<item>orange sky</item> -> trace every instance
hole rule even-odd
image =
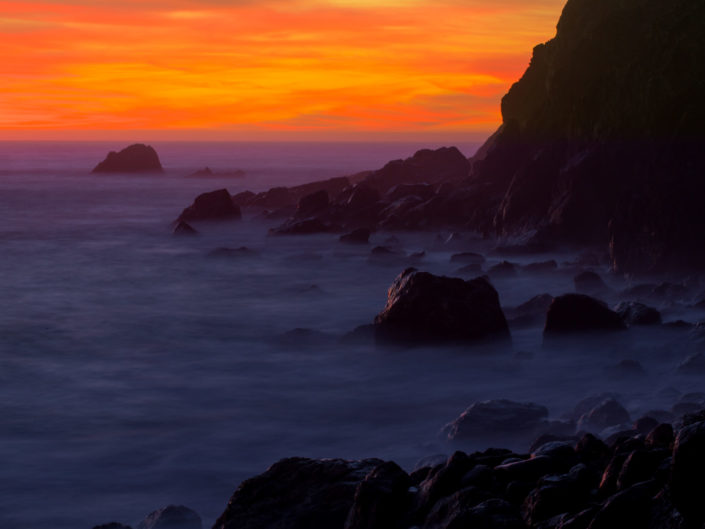
[[[552,37],[564,0],[120,0],[0,0],[0,75],[4,83],[0,92],[0,139],[133,139],[136,130],[146,139],[418,139],[439,137],[478,139],[495,129],[500,120],[499,99],[527,67],[533,46]]]

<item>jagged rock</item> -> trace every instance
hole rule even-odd
[[[297,218],[306,218],[314,215],[326,209],[329,204],[329,198],[328,193],[324,188],[311,194],[305,196],[300,199],[297,206],[296,214]]]
[[[544,424],[548,416],[548,410],[543,406],[531,403],[519,403],[506,400],[488,400],[490,401],[475,402],[469,407],[454,421],[446,425],[443,431],[449,440],[480,438],[490,435],[505,434],[520,432],[534,432]]]
[[[239,207],[233,203],[232,199],[229,193],[226,189],[221,189],[215,191],[204,193],[200,195],[195,199],[193,204],[185,209],[178,218],[177,222],[185,222],[209,220],[237,220],[241,218],[241,212]]]
[[[179,221],[173,230],[173,235],[185,236],[189,236],[198,235],[198,231],[191,226],[187,223],[183,221]]]
[[[705,472],[705,422],[696,422],[680,430],[676,438],[673,450],[671,480],[670,484],[673,503],[683,515],[687,522],[693,527],[700,527],[705,521],[705,506],[702,495],[702,479]]]
[[[437,276],[410,268],[400,274],[389,289],[386,306],[375,319],[377,342],[382,343],[410,344],[447,342],[456,343],[471,343],[489,339],[509,339],[509,332],[506,320],[499,304],[498,294],[489,282],[482,278],[466,281],[462,279]]]
[[[638,302],[620,302],[615,308],[615,310],[622,318],[627,325],[657,325],[661,324],[661,314],[655,309]]]
[[[504,309],[509,322],[510,326],[528,326],[542,324],[546,318],[546,314],[554,298],[549,294],[540,294],[532,298],[526,302],[514,308]]]
[[[194,511],[184,506],[177,506],[172,505],[158,509],[146,516],[138,525],[137,529],[202,529],[202,522],[200,516]]]
[[[412,499],[409,489],[411,482],[410,478],[399,466],[392,462],[388,462],[379,465],[374,469],[358,484],[353,501],[344,529],[393,529],[406,527],[405,520],[411,507]]]
[[[318,460],[303,458],[287,458],[272,465],[265,473],[245,481],[236,490],[223,513],[214,524],[213,529],[310,529],[314,527],[328,528],[343,527],[353,504],[357,488],[370,472],[384,462],[375,458],[352,462],[338,459]]]
[[[340,242],[351,244],[369,244],[369,238],[371,234],[369,229],[365,228],[359,228],[349,233],[340,236]]]
[[[616,331],[626,329],[625,325],[620,316],[608,308],[604,302],[598,300],[582,294],[567,294],[554,298],[549,308],[544,329],[544,336],[570,333],[596,331]]]
[[[133,144],[118,152],[112,151],[108,153],[107,157],[92,170],[93,173],[127,173],[150,172],[164,172],[156,151],[150,146],[142,144]]]

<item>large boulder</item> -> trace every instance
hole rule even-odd
[[[455,420],[444,427],[443,431],[449,440],[480,438],[500,434],[523,433],[532,432],[544,425],[548,415],[548,408],[532,403],[519,403],[507,400],[489,400],[474,403],[469,407]]]
[[[179,506],[171,505],[159,509],[146,516],[140,523],[137,529],[202,529],[202,521],[199,515],[194,511],[184,506]]]
[[[225,510],[215,523],[212,529],[286,529],[343,528],[353,505],[358,485],[384,461],[373,459],[354,461],[346,461],[338,459],[318,460],[303,458],[287,458],[271,466],[265,473],[243,482],[231,498]]]
[[[148,172],[164,172],[158,156],[153,147],[142,144],[133,144],[118,152],[112,151],[108,153],[107,157],[92,170],[93,173],[125,173]]]
[[[461,279],[438,276],[408,268],[396,278],[389,290],[386,306],[375,319],[376,340],[380,343],[416,344],[431,343],[470,343],[491,339],[509,339],[508,325],[499,303],[499,296],[487,279],[479,278],[468,281]]]
[[[705,474],[705,422],[697,422],[681,429],[676,438],[672,458],[671,489],[673,502],[689,523],[691,527],[701,527],[705,522],[705,504],[703,500],[703,486],[702,481]]]
[[[615,312],[609,309],[605,303],[589,296],[581,294],[567,294],[554,298],[548,310],[544,330],[544,336],[548,336],[572,333],[581,333],[593,331],[613,331],[624,330],[626,327],[621,317]]]
[[[195,199],[193,204],[185,209],[178,218],[177,222],[185,222],[209,220],[236,220],[241,218],[241,212],[239,206],[235,205],[229,192],[225,189],[220,189],[215,191],[204,193],[200,195]]]

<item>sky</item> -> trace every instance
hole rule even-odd
[[[564,0],[18,0],[0,2],[0,79],[0,140],[133,138],[137,133],[146,139],[225,140],[380,140],[442,138],[482,140],[501,123],[499,100],[526,69],[534,46],[553,37]]]

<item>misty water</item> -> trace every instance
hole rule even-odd
[[[440,429],[476,400],[503,398],[542,404],[558,419],[585,396],[614,391],[635,418],[653,408],[670,409],[682,394],[703,389],[699,378],[677,374],[676,367],[693,348],[685,330],[632,329],[611,343],[543,349],[541,325],[513,330],[511,349],[438,347],[396,351],[340,342],[336,338],[367,322],[385,305],[387,287],[409,262],[374,263],[368,260],[370,248],[341,245],[335,235],[269,237],[266,230],[277,224],[246,213],[244,221],[197,225],[200,237],[173,237],[170,224],[198,193],[225,187],[232,193],[300,183],[378,168],[391,159],[407,157],[428,144],[155,144],[167,171],[163,176],[90,175],[89,170],[119,143],[0,143],[0,527],[19,529],[80,529],[115,520],[135,526],[144,515],[166,504],[184,504],[198,511],[209,528],[239,483],[286,456],[394,459],[410,470],[421,456],[484,448],[488,441],[451,445],[438,436]],[[555,258],[562,265],[557,272],[491,278],[505,307],[517,305],[540,293],[574,292],[575,254],[509,257],[518,264]],[[493,243],[466,233],[461,246],[447,247],[435,233],[395,233],[405,252],[427,251],[417,268],[445,275],[459,275],[449,256],[462,250],[487,254],[487,267],[506,258],[492,253]],[[684,302],[665,299],[658,306],[666,320],[700,320],[705,314]],[[646,374],[630,378],[610,376],[609,368],[624,358],[640,361]],[[245,178],[186,178],[188,174],[207,165],[217,170],[245,170]],[[319,344],[280,336],[296,328],[314,329],[332,337]],[[217,258],[207,256],[215,247],[252,248],[251,254]],[[604,266],[594,266],[617,293],[633,283],[607,274]],[[525,450],[524,442],[505,437],[494,444]],[[703,291],[692,281],[688,287],[693,303]],[[371,243],[382,245],[391,233],[375,233]],[[477,146],[460,143],[461,150],[469,156]]]

